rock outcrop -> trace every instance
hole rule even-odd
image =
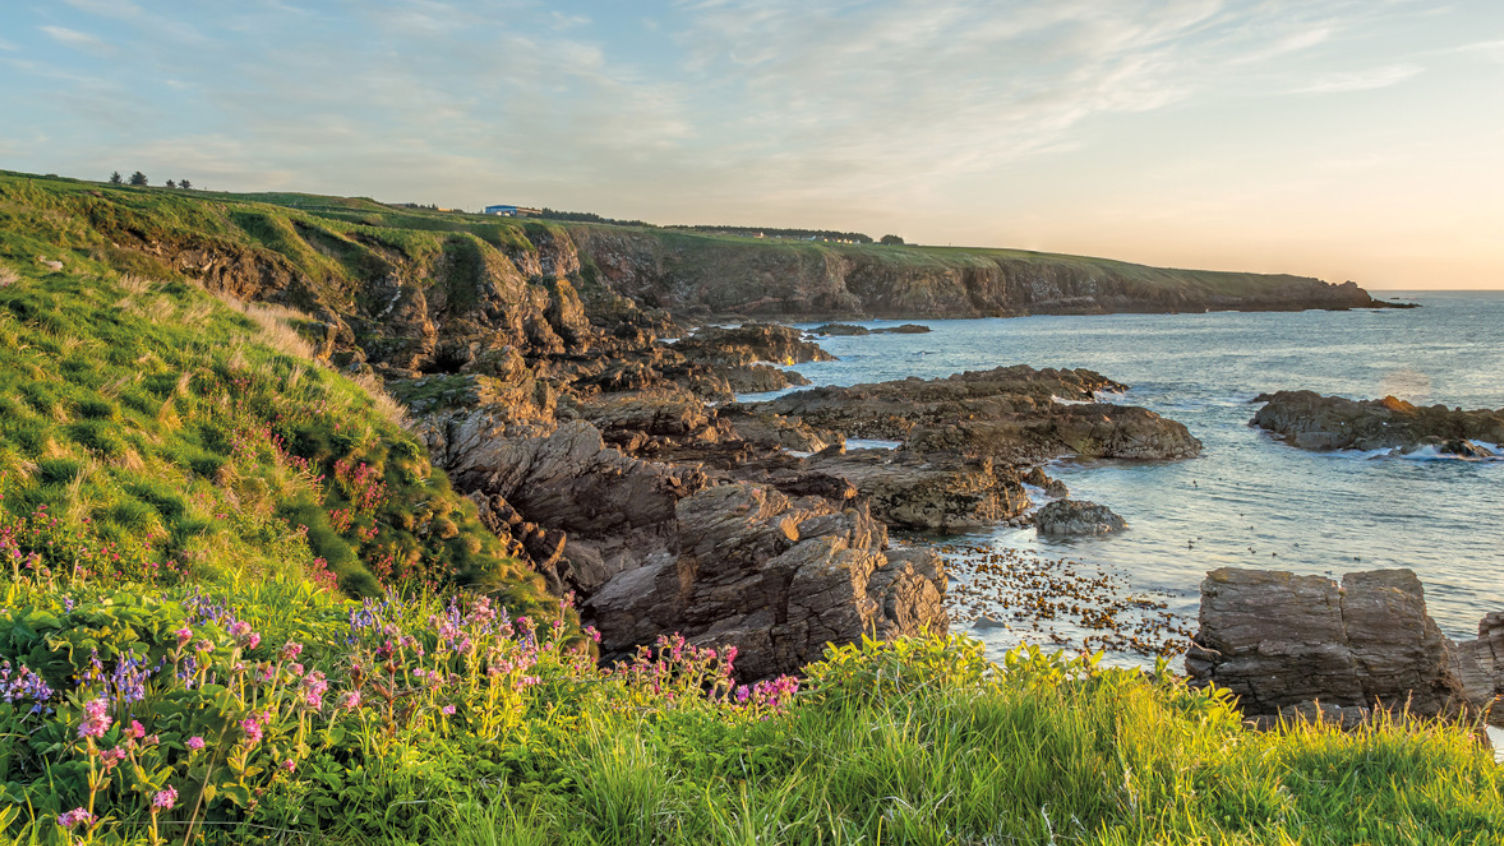
[[[1258,396],[1254,401],[1266,403],[1253,416],[1252,424],[1266,430],[1293,446],[1309,450],[1369,450],[1390,449],[1407,452],[1428,446],[1440,454],[1479,459],[1501,457],[1478,440],[1493,445],[1504,444],[1504,409],[1466,411],[1441,405],[1418,406],[1391,396],[1378,400],[1359,401],[1307,391],[1282,391]]]
[[[1480,686],[1469,691],[1456,649],[1427,614],[1422,586],[1412,570],[1395,570],[1348,573],[1340,584],[1321,576],[1301,576],[1283,572],[1224,568],[1209,573],[1201,587],[1200,628],[1185,659],[1187,672],[1196,684],[1215,683],[1237,694],[1242,711],[1250,715],[1278,715],[1282,710],[1314,701],[1343,708],[1409,708],[1411,713],[1426,716],[1455,714],[1463,705],[1491,700],[1498,683],[1489,647],[1469,647],[1474,675],[1494,678],[1494,686],[1485,694]]]
[[[1011,465],[1037,464],[1064,455],[1101,458],[1144,459],[1178,459],[1197,456],[1202,445],[1180,424],[1141,408],[1095,402],[1097,391],[1126,391],[1126,387],[1090,371],[1043,369],[1015,366],[959,374],[938,380],[910,379],[852,386],[806,389],[751,407],[755,410],[798,418],[813,426],[838,431],[850,437],[902,440],[909,449],[925,454],[946,452],[987,457]]]
[[[1094,536],[1113,533],[1127,528],[1126,521],[1108,508],[1092,502],[1061,499],[1049,503],[1039,509],[1033,516],[1039,535],[1056,538]]]
[[[933,331],[927,326],[919,324],[907,323],[896,326],[888,327],[869,328],[854,324],[842,323],[828,323],[810,330],[810,334],[820,336],[864,336],[874,334],[921,334]]]
[[[791,671],[818,657],[828,641],[849,642],[870,631],[887,636],[944,631],[947,620],[941,602],[946,580],[938,556],[909,553],[889,557],[886,529],[864,505],[813,495],[792,498],[775,489],[746,482],[718,480],[693,467],[635,459],[607,446],[598,429],[583,420],[563,424],[547,435],[511,437],[500,422],[466,449],[454,450],[454,440],[430,431],[434,454],[451,457],[451,477],[483,504],[486,519],[519,527],[524,546],[531,541],[548,556],[549,580],[580,595],[583,617],[601,630],[603,651],[621,655],[660,633],[677,631],[699,642],[736,645],[742,651],[741,671],[751,677]],[[468,419],[452,428],[470,433],[484,425]]]

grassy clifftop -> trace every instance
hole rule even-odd
[[[0,202],[45,242],[82,250],[114,266],[154,273],[193,273],[191,249],[253,251],[265,284],[288,284],[275,277],[295,277],[302,288],[283,297],[308,311],[320,300],[334,310],[349,311],[383,278],[437,280],[456,268],[509,262],[523,279],[566,276],[588,296],[594,288],[685,317],[737,315],[791,319],[827,316],[975,317],[1043,313],[1241,309],[1351,308],[1380,305],[1354,284],[1334,285],[1299,276],[1158,268],[1107,259],[1002,249],[863,245],[750,238],[654,227],[511,219],[387,206],[371,200],[290,193],[231,194],[114,186],[0,173]]]

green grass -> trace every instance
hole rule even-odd
[[[440,803],[428,812],[454,823],[441,839],[463,844],[985,844],[1028,843],[1159,844],[1348,844],[1499,843],[1504,819],[1504,777],[1477,743],[1457,728],[1382,723],[1353,735],[1311,725],[1265,734],[1244,729],[1224,697],[1189,691],[1174,680],[1149,681],[1130,671],[1098,670],[1021,652],[1006,669],[986,669],[974,660],[980,644],[952,641],[842,649],[811,669],[813,689],[789,712],[764,721],[677,720],[591,711],[560,748],[538,756],[549,764],[533,783],[508,785],[479,796]],[[878,694],[882,678],[911,678]]]
[[[188,283],[109,273],[61,272],[3,263],[0,315],[0,523],[13,528],[56,572],[81,569],[91,576],[214,581],[318,575],[327,569],[353,594],[379,592],[379,578],[488,586],[519,607],[531,607],[544,597],[537,577],[501,553],[498,541],[480,526],[470,503],[452,490],[443,474],[433,470],[421,445],[398,425],[393,401],[318,364],[282,312],[218,299]]]

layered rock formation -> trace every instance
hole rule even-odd
[[[1440,453],[1466,458],[1494,458],[1497,445],[1504,444],[1504,409],[1466,411],[1441,405],[1418,406],[1391,396],[1378,400],[1359,401],[1307,391],[1282,391],[1272,394],[1262,394],[1253,401],[1266,403],[1253,416],[1252,424],[1270,432],[1291,445],[1307,450],[1366,450],[1393,449],[1406,452],[1429,446]]]
[[[628,297],[649,302],[679,314],[705,319],[715,316],[776,318],[790,320],[830,317],[967,317],[1124,312],[1174,312],[1231,309],[1257,310],[1338,309],[1386,306],[1350,281],[1336,286],[1313,278],[1153,268],[1100,259],[1005,250],[933,250],[911,247],[879,249],[785,242],[761,243],[679,233],[673,234],[580,224],[568,231],[601,283]]]
[[[1346,710],[1336,715],[1350,723],[1371,708],[1401,709],[1424,716],[1457,714],[1464,706],[1482,709],[1504,690],[1504,665],[1496,662],[1504,647],[1504,615],[1491,615],[1480,628],[1480,640],[1460,645],[1450,642],[1426,613],[1423,587],[1409,569],[1347,573],[1340,584],[1321,576],[1300,576],[1282,572],[1225,568],[1209,573],[1201,587],[1200,628],[1186,657],[1186,669],[1195,684],[1215,683],[1236,693],[1242,710],[1249,715],[1291,715],[1315,702]]]

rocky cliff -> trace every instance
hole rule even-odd
[[[1386,306],[1352,282],[1336,285],[1305,277],[1154,268],[1109,260],[1008,250],[821,244],[728,238],[661,230],[581,225],[568,227],[589,275],[614,292],[690,317],[733,316],[791,319],[826,317],[979,317],[1033,314],[1094,314],[1118,312],[1177,312],[1238,309],[1257,310],[1341,309]]]

